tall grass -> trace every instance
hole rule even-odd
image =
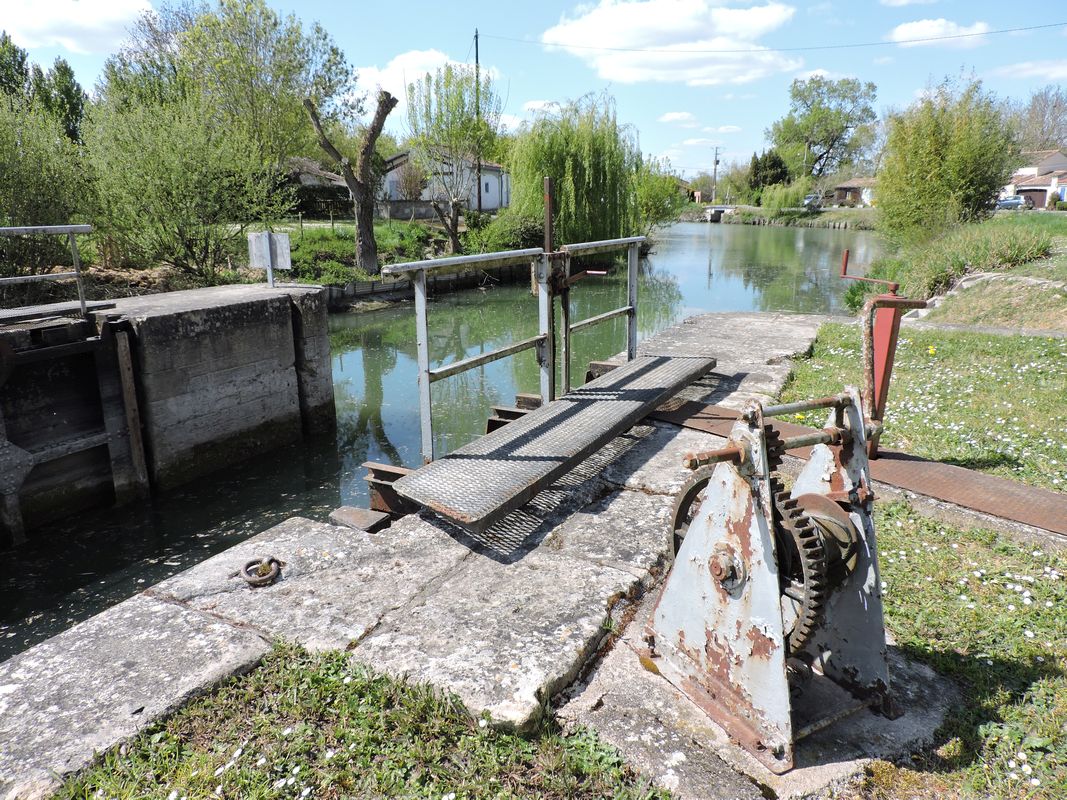
[[[956,227],[928,241],[903,246],[896,254],[874,261],[869,276],[899,282],[903,295],[925,299],[943,292],[967,273],[1002,270],[1045,257],[1051,251],[1052,235],[1043,225],[1022,225],[989,222]],[[857,284],[850,287],[845,299],[850,308],[857,310],[871,290]]]

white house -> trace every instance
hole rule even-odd
[[[1048,204],[1049,198],[1054,196],[1060,200],[1067,200],[1067,150],[1059,149],[1024,153],[1028,165],[1018,169],[1002,191],[1002,196],[1021,195],[1030,197],[1035,207],[1044,208]]]
[[[510,205],[510,177],[501,164],[483,161],[481,167],[481,199],[480,206],[483,211],[496,211]],[[383,180],[381,200],[400,201],[405,199],[401,194],[401,169],[410,159],[409,152],[402,152],[386,160],[386,173]],[[423,189],[420,200],[427,201],[446,193],[446,180],[449,185],[455,185],[454,181],[449,180],[451,165],[444,164],[433,167],[428,185]],[[477,168],[473,162],[465,160],[460,167],[467,175],[460,175],[462,184],[470,186],[469,196],[464,199],[464,208],[479,209],[478,187],[476,177]]]

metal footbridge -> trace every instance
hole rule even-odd
[[[638,248],[644,237],[627,238],[566,245],[554,253],[538,248],[398,264],[384,268],[382,273],[410,277],[415,290],[416,321],[422,454],[425,465],[395,482],[393,489],[402,497],[474,532],[481,532],[520,506],[716,365],[713,358],[669,355],[637,356],[637,298]],[[426,276],[429,271],[461,270],[529,263],[538,298],[539,335],[493,351],[435,368],[430,368]],[[433,382],[530,349],[535,349],[540,369],[541,407],[438,460],[434,460],[430,389]],[[569,291],[574,282],[594,272],[571,273],[572,257],[627,250],[627,305],[574,323],[570,319]],[[570,385],[571,333],[619,316],[627,317],[626,364],[572,391]],[[561,298],[562,323],[560,327],[562,397],[556,397],[556,327],[553,303],[556,296]]]

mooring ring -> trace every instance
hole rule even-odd
[[[280,575],[281,564],[279,560],[273,557],[261,559],[252,559],[243,566],[239,574],[251,587],[261,587],[269,585],[275,581]]]

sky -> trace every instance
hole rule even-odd
[[[687,178],[710,168],[716,146],[723,161],[744,160],[767,146],[765,130],[788,111],[790,83],[819,73],[831,78],[852,77],[877,84],[877,112],[907,107],[930,85],[960,73],[973,74],[998,95],[1026,100],[1033,90],[1049,84],[1067,84],[1067,1],[1035,0],[1019,3],[982,0],[824,0],[804,3],[773,0],[540,0],[535,3],[407,0],[403,3],[267,0],[276,11],[323,24],[357,70],[361,87],[369,91],[380,86],[402,97],[404,84],[449,61],[474,63],[474,29],[478,30],[481,65],[491,71],[504,103],[503,123],[514,128],[544,104],[608,90],[615,98],[619,120],[637,128],[643,152],[668,159]],[[0,26],[37,62],[47,66],[60,56],[70,62],[80,82],[91,92],[107,56],[121,46],[127,26],[151,5],[149,0],[0,0]],[[402,107],[393,113],[387,129],[402,137],[407,123]]]

